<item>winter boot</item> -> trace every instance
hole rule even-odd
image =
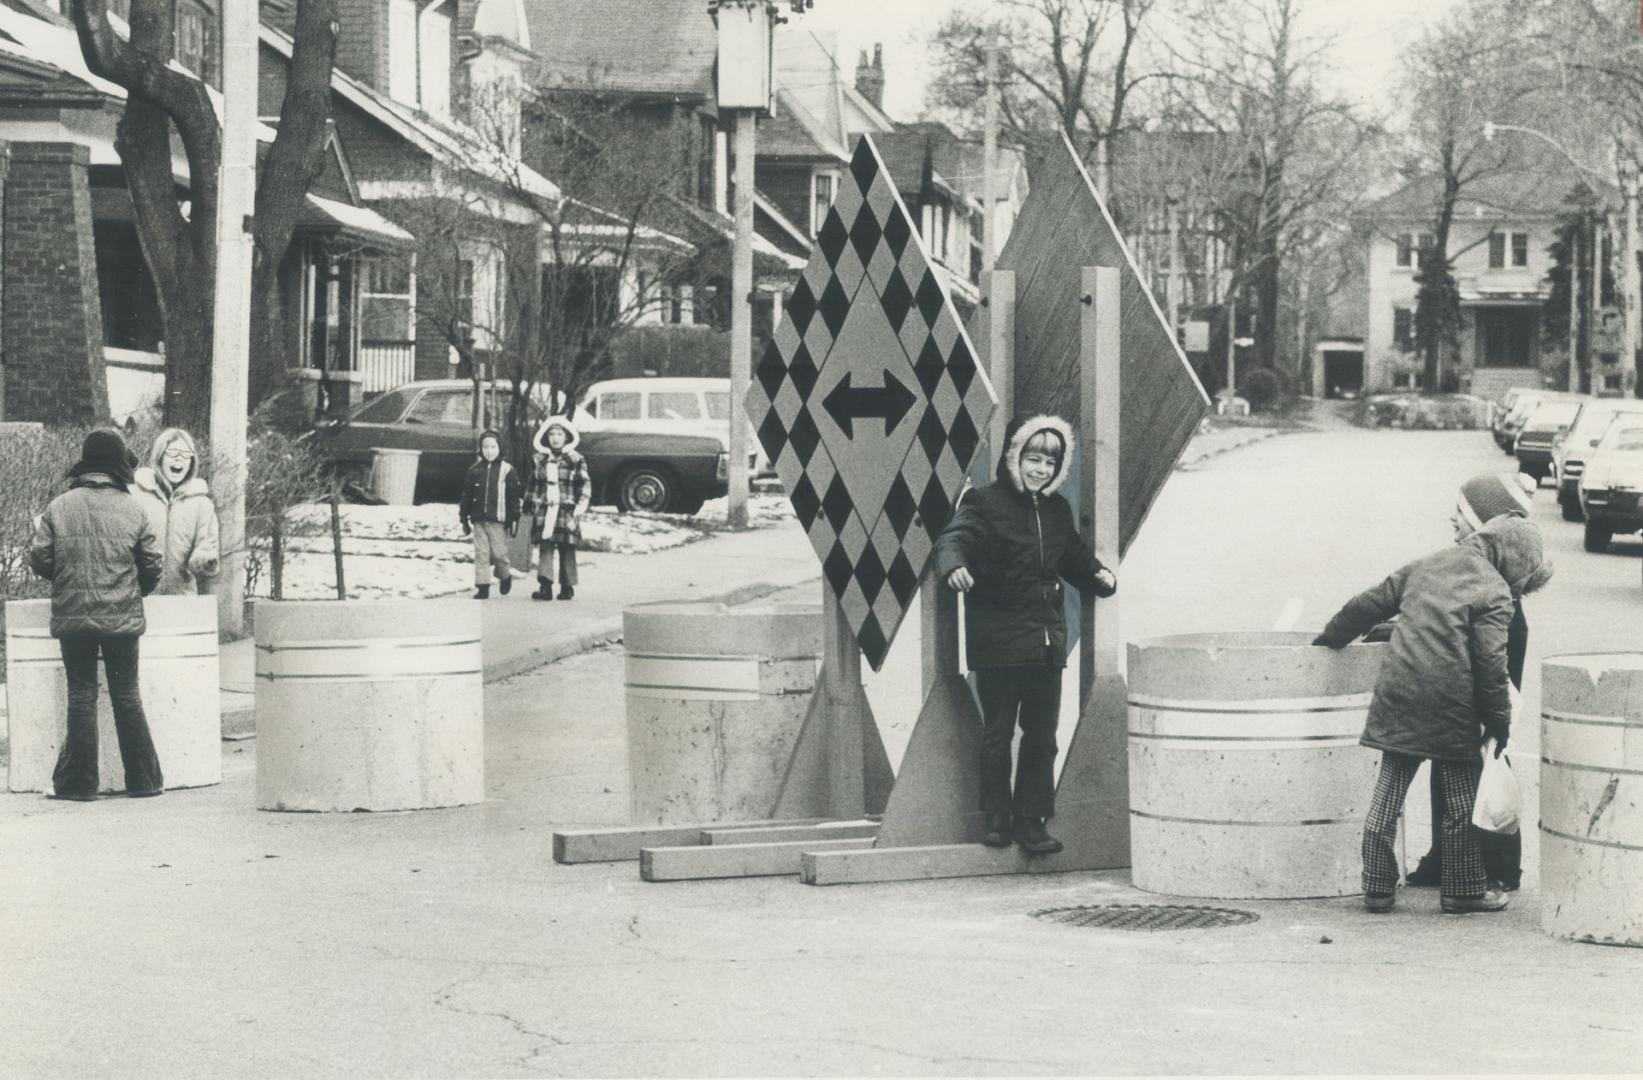
[[[1374,893],[1366,893],[1363,898],[1363,905],[1368,912],[1377,914],[1388,913],[1392,911],[1395,903],[1395,893],[1378,894]]]
[[[1406,885],[1414,887],[1439,887],[1441,880],[1441,863],[1439,853],[1434,849],[1421,857],[1415,870],[1406,875]]]
[[[985,815],[985,822],[982,843],[988,847],[999,848],[1009,847],[1011,840],[1011,819],[1009,814],[1001,813],[990,813]]]
[[[512,576],[511,571],[500,575],[499,580],[499,590],[500,594],[505,596],[509,594],[512,586]]]
[[[540,577],[538,579],[539,585],[538,589],[530,595],[533,600],[544,601],[551,601],[553,598],[551,583],[548,578]]]
[[[473,598],[477,600],[487,600],[490,595],[490,585],[478,585]]]
[[[571,600],[574,596],[574,588],[569,585],[562,585],[559,592],[559,600]]]
[[[1044,819],[1037,817],[1015,817],[1012,830],[1014,839],[1027,854],[1036,856],[1054,854],[1063,851],[1063,844],[1048,834],[1045,827]]]

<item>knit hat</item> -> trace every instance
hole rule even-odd
[[[136,463],[135,458],[129,451],[120,433],[114,429],[100,428],[89,433],[83,442],[80,460],[67,472],[68,478],[76,478],[91,473],[99,473],[107,476],[124,491],[133,481],[133,470]]]
[[[503,441],[500,433],[493,429],[486,429],[480,435],[475,445],[476,450],[476,454],[482,457],[483,453],[483,443],[487,438],[494,439],[497,443],[500,459],[502,455],[503,445]]]
[[[1460,490],[1457,508],[1462,517],[1474,531],[1494,518],[1504,515],[1528,518],[1531,510],[1531,495],[1537,484],[1531,477],[1521,474],[1482,474],[1465,481]]]

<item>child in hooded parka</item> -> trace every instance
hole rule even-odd
[[[1383,754],[1362,837],[1364,906],[1371,912],[1384,913],[1393,908],[1398,869],[1393,843],[1406,792],[1423,758],[1433,762],[1443,791],[1440,904],[1444,913],[1497,912],[1508,906],[1506,893],[1489,887],[1479,842],[1470,822],[1481,768],[1480,745],[1492,738],[1497,757],[1507,744],[1512,711],[1509,687],[1509,635],[1517,610],[1516,599],[1540,589],[1553,574],[1537,527],[1523,518],[1506,514],[1489,521],[1454,545],[1402,567],[1385,580],[1348,601],[1313,643],[1340,649],[1377,624],[1398,615],[1373,694],[1361,743]]]
[[[160,540],[164,557],[163,571],[157,595],[195,594],[200,591],[200,579],[208,580],[217,573],[219,562],[219,524],[206,480],[199,474],[198,454],[192,437],[184,430],[173,428],[161,431],[152,444],[149,465],[135,470],[132,491],[145,510],[154,533]]]
[[[503,458],[501,437],[495,430],[485,430],[479,441],[479,456],[465,476],[459,508],[459,518],[464,534],[472,534],[474,546],[475,599],[488,600],[492,576],[498,581],[501,594],[507,596],[513,582],[507,540],[517,532],[521,505],[521,483],[517,471]]]
[[[937,540],[934,556],[937,575],[953,589],[965,593],[966,661],[974,676],[983,714],[980,801],[985,820],[983,842],[996,848],[1010,845],[1012,838],[1030,854],[1054,854],[1063,846],[1046,832],[1045,820],[1054,815],[1054,769],[1061,684],[1067,644],[1062,580],[1102,598],[1116,592],[1116,578],[1096,558],[1077,530],[1069,502],[1056,491],[1065,480],[1075,443],[1070,425],[1057,416],[1037,416],[1010,422],[995,481],[962,494],[955,515]],[[1018,719],[1022,733],[1013,794],[1010,780],[1011,746]]]
[[[537,600],[552,600],[556,569],[560,600],[572,600],[578,580],[576,553],[581,536],[580,522],[590,505],[592,486],[586,459],[576,450],[580,435],[570,418],[556,414],[544,420],[532,441],[537,452],[526,505],[533,518],[532,539],[538,546],[538,590],[531,596]]]

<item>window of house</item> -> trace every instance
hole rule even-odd
[[[696,201],[703,207],[715,206],[716,183],[717,124],[713,117],[704,114],[699,116],[696,156]]]
[[[1413,266],[1413,233],[1401,233],[1395,239],[1396,249],[1395,266],[1407,268]]]
[[[1405,307],[1395,307],[1393,313],[1394,318],[1393,327],[1393,340],[1395,347],[1402,351],[1407,352],[1413,351],[1415,346],[1413,317],[1414,313],[1412,309]]]
[[[448,117],[450,112],[452,53],[451,49],[452,27],[449,0],[439,0],[424,9],[418,19],[417,48],[418,100],[425,111],[438,117]]]
[[[146,352],[158,352],[164,333],[155,284],[141,253],[135,225],[129,222],[96,221],[93,230],[103,330],[103,345]]]
[[[637,392],[615,392],[599,395],[596,415],[602,420],[636,420],[641,418],[641,395]]]
[[[389,0],[388,45],[389,50],[388,93],[393,99],[415,106],[418,102],[418,27],[416,0]]]
[[[828,172],[820,172],[812,175],[812,200],[811,231],[813,236],[818,233],[834,200],[837,180],[836,174]]]
[[[215,80],[214,50],[215,29],[213,15],[202,6],[191,2],[184,2],[178,6],[174,25],[175,55],[179,64],[203,80],[210,82]]]
[[[474,262],[469,259],[459,259],[456,268],[455,293],[457,321],[464,326],[472,328],[474,315]]]
[[[680,420],[701,420],[701,404],[698,394],[694,392],[653,392],[649,395],[648,414],[651,419]]]
[[[1489,268],[1494,269],[1502,269],[1508,267],[1526,267],[1528,263],[1528,235],[1524,232],[1493,232],[1489,239]]]

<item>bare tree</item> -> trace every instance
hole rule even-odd
[[[88,69],[122,87],[128,95],[114,141],[125,171],[145,260],[155,281],[166,340],[165,420],[201,433],[209,432],[218,178],[221,156],[221,125],[206,82],[172,63],[175,34],[175,5],[169,0],[131,0],[128,26],[111,19],[111,0],[71,0],[71,12]],[[273,277],[288,247],[309,185],[321,171],[336,37],[338,0],[297,0],[294,50],[278,131],[265,157],[255,203],[253,285],[256,295],[271,298]],[[173,174],[173,133],[181,143],[190,178],[187,196],[180,200]],[[254,307],[254,341],[267,342],[273,311],[268,300]]]
[[[986,49],[995,44],[1002,56],[1000,114],[1005,140],[1040,155],[1064,132],[1087,162],[1093,164],[1098,187],[1105,195],[1115,135],[1134,127],[1132,105],[1146,82],[1163,77],[1142,62],[1143,28],[1159,0],[995,0],[985,18],[963,12],[949,16],[938,26],[933,39],[936,72],[929,91],[928,105],[959,130],[972,129],[986,90],[984,78]]]

